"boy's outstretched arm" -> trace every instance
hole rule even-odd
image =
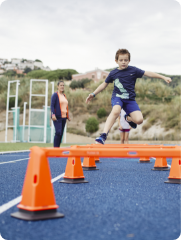
[[[170,83],[172,81],[170,77],[166,77],[160,74],[155,73],[153,72],[145,71],[144,75],[148,77],[157,78],[158,78],[162,79],[168,83]]]
[[[93,93],[89,94],[89,95],[86,100],[86,103],[89,103],[96,95],[107,87],[109,83],[103,82],[103,83],[98,86],[98,87]]]

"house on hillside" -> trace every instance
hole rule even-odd
[[[23,59],[16,58],[12,58],[11,61],[12,64],[20,64],[21,63]]]
[[[7,71],[9,70],[13,70],[17,69],[17,68],[16,64],[8,63],[5,64],[0,67],[3,68]]]
[[[80,80],[86,78],[91,79],[95,82],[99,82],[98,81],[106,79],[109,73],[110,72],[106,71],[96,68],[95,70],[89,71],[85,73],[81,74],[73,74],[72,76],[72,80]]]
[[[22,63],[18,64],[19,69],[22,70],[23,70],[28,67],[29,68],[33,70],[34,68],[33,60],[32,62],[27,61],[23,61],[25,62],[20,62]]]
[[[8,59],[6,59],[0,58],[0,63],[1,65],[5,63],[6,62],[8,62]]]
[[[38,61],[34,61],[34,66],[38,67],[39,68],[43,69],[43,63]]]

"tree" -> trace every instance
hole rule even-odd
[[[86,85],[87,84],[91,81],[93,80],[86,78],[84,79],[79,80],[75,81],[77,80],[72,80],[71,84],[68,86],[73,89],[78,88],[84,88]]]
[[[27,73],[32,71],[32,69],[28,67],[27,66],[24,70],[24,73]]]
[[[35,62],[43,62],[41,60],[37,59],[36,58]]]

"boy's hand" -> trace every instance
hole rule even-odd
[[[89,95],[86,100],[86,103],[88,103],[94,98],[93,94],[89,94]]]
[[[172,79],[169,77],[164,77],[164,80],[168,83],[172,82]]]

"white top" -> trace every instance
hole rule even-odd
[[[120,118],[120,123],[123,129],[130,129],[130,125],[128,123],[125,119],[124,117],[126,113],[123,109],[121,109]]]

